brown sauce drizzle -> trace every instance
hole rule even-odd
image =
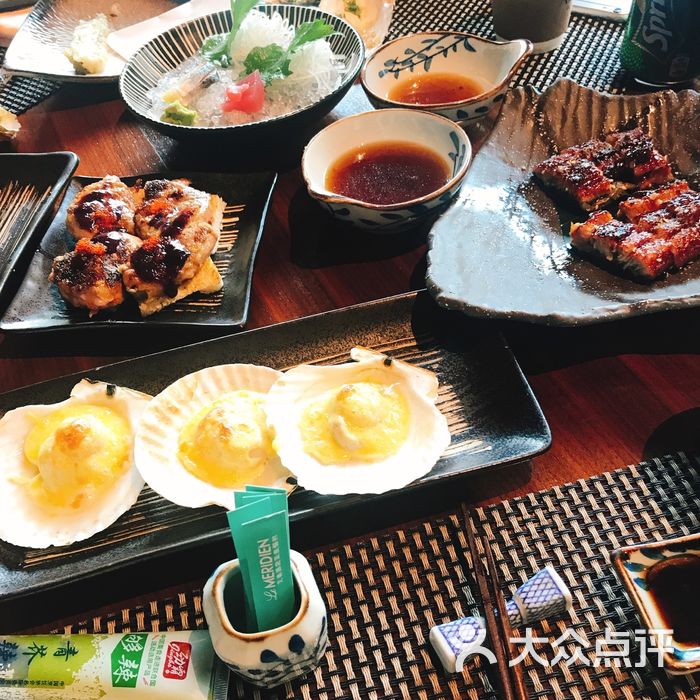
[[[113,197],[113,193],[105,189],[98,189],[83,195],[74,210],[74,215],[81,228],[94,232],[113,230],[123,228],[121,224],[121,218],[127,209],[125,203]]]
[[[146,225],[151,228],[156,229],[162,236],[169,237],[176,237],[180,235],[195,213],[195,209],[191,207],[184,207],[179,209],[173,204],[164,199],[158,199],[145,204],[137,213],[146,220]]]
[[[109,231],[100,233],[91,238],[92,242],[103,245],[108,254],[114,254],[119,253],[124,240],[123,237],[126,233],[126,231],[120,230],[118,231]]]
[[[180,242],[171,238],[154,237],[149,239],[138,249],[131,254],[131,265],[141,280],[156,283],[161,285],[165,294],[170,297],[177,296],[177,286],[175,279],[189,257],[190,253]]]
[[[193,210],[189,209],[183,209],[170,221],[161,225],[161,235],[165,237],[176,237],[181,234],[183,230],[193,215]]]

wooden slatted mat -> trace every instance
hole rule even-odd
[[[523,663],[531,700],[687,699],[700,697],[700,677],[672,677],[652,666],[637,668],[592,666],[594,644],[609,630],[632,631],[639,627],[638,619],[609,565],[610,552],[618,546],[700,531],[700,459],[677,454],[476,510],[477,519],[492,543],[505,596],[545,564],[553,564],[572,590],[574,603],[567,620],[535,624],[534,635],[548,640],[534,645],[543,658],[554,657],[552,643],[568,629],[589,645],[574,663],[543,666],[530,657]],[[491,671],[481,659],[469,660],[463,673],[447,677],[433,659],[427,637],[430,626],[478,611],[465,538],[455,512],[307,553],[328,608],[330,644],[324,660],[315,673],[272,691],[261,692],[232,680],[230,697],[272,699],[293,697],[319,700],[372,698],[493,700],[497,697],[490,683]],[[200,590],[187,590],[167,599],[74,622],[65,631],[106,632],[198,628],[204,626]],[[563,646],[573,655],[574,642]]]

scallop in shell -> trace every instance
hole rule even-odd
[[[150,399],[148,395],[110,384],[82,380],[73,389],[68,399],[57,404],[25,406],[8,411],[0,421],[0,452],[3,456],[0,466],[0,538],[18,546],[38,548],[65,545],[85,539],[107,527],[135,503],[144,483],[134,466],[133,437],[141,414]]]
[[[136,437],[135,456],[137,467],[150,487],[165,498],[181,506],[194,507],[216,504],[229,509],[235,508],[233,491],[248,484],[267,485],[292,490],[286,479],[291,475],[282,466],[272,446],[273,436],[268,427],[264,410],[265,395],[282,373],[270,368],[247,364],[230,364],[207,368],[182,377],[155,396],[144,415]]]
[[[429,472],[451,441],[447,421],[435,405],[438,391],[437,377],[432,372],[363,348],[352,348],[351,356],[355,362],[332,366],[302,365],[288,371],[278,380],[269,392],[266,407],[268,419],[276,434],[275,446],[283,464],[296,476],[300,485],[323,494],[381,493],[402,487]]]

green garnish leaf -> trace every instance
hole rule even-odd
[[[312,22],[303,23],[296,28],[294,37],[286,51],[279,44],[271,44],[261,47],[256,47],[251,50],[244,61],[245,70],[242,75],[248,75],[258,70],[263,80],[267,86],[274,80],[281,79],[291,75],[289,65],[292,54],[304,45],[331,35],[335,31],[333,27],[322,20],[318,19]]]
[[[303,45],[317,40],[322,39],[335,33],[334,27],[321,19],[317,19],[311,22],[307,22],[303,23],[296,28],[294,37],[289,45],[288,52],[291,54],[297,50]]]
[[[200,53],[211,61],[223,66],[228,57],[227,53],[228,39],[228,34],[220,34],[208,37],[203,43],[200,49]]]
[[[232,23],[231,31],[227,34],[222,34],[209,37],[205,40],[200,48],[200,53],[214,63],[223,67],[230,65],[230,49],[236,35],[245,17],[252,8],[257,4],[259,0],[230,0]]]
[[[283,78],[291,74],[289,67],[289,57],[286,51],[282,47],[277,44],[270,44],[263,47],[256,47],[251,50],[244,61],[245,70],[243,74],[248,75],[258,70],[263,80],[267,86],[274,80]]]

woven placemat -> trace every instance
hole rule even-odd
[[[51,81],[20,77],[11,77],[0,69],[0,106],[16,114],[21,114],[55,93],[59,88],[61,84]],[[0,46],[0,67],[3,62],[6,49]]]
[[[629,82],[629,77],[619,64],[619,48],[624,32],[624,24],[616,21],[573,13],[563,45],[553,52],[529,57],[514,77],[513,86],[529,85],[542,90],[559,78],[568,77],[584,86],[615,94],[625,92],[625,87]],[[496,38],[493,30],[491,0],[397,0],[388,38],[395,38],[404,34],[433,30],[456,30],[475,34],[490,39]]]
[[[700,697],[700,677],[672,677],[657,668],[621,668],[590,665],[596,640],[604,638],[607,629],[633,633],[641,624],[609,564],[610,552],[618,546],[700,531],[700,459],[677,454],[512,500],[476,511],[480,526],[492,543],[505,596],[544,565],[552,564],[573,591],[573,607],[567,620],[534,625],[534,636],[547,638],[548,642],[534,645],[543,657],[553,658],[552,642],[570,629],[588,644],[581,662],[544,667],[529,657],[524,663],[530,698],[553,700],[683,699]],[[447,677],[433,658],[427,637],[430,626],[479,612],[465,538],[456,513],[448,513],[436,518],[307,553],[328,608],[330,642],[324,661],[314,674],[263,694],[239,681],[232,681],[232,697],[269,699],[291,697],[325,700],[348,698],[456,699],[495,700],[496,696],[481,658],[469,661],[463,673]],[[80,621],[64,629],[68,632],[107,632],[203,628],[200,590],[188,590],[168,599]],[[572,656],[577,641],[563,645]]]

